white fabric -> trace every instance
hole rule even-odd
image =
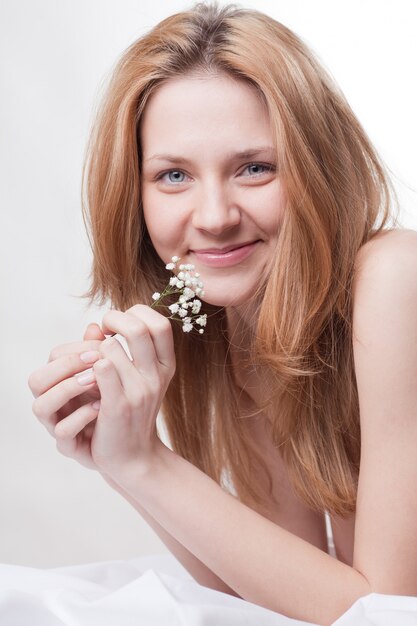
[[[230,595],[209,589],[196,583],[179,562],[170,554],[139,557],[124,561],[112,561],[49,569],[40,569],[0,563],[0,626],[307,626],[312,623],[292,619]],[[383,595],[372,593],[358,600],[333,626],[417,626],[417,597]]]

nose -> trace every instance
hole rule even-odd
[[[217,181],[214,181],[210,184],[202,185],[200,192],[194,201],[194,205],[192,222],[194,227],[211,233],[217,235],[240,224],[241,218],[241,212],[239,206],[234,202],[232,197],[226,187],[222,185]]]

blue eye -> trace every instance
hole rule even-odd
[[[163,180],[166,175],[170,175],[173,174],[177,175],[184,176],[184,173],[180,170],[170,170],[160,174],[157,178],[157,180]],[[178,179],[178,177],[177,177],[173,179],[167,179],[172,183],[180,183],[185,181],[182,179]]]
[[[259,163],[252,163],[248,165],[247,165],[245,169],[254,168],[263,168],[264,171],[259,172],[255,172],[254,175],[256,176],[262,174],[266,173],[264,172],[269,172],[274,170],[274,168],[272,165],[268,165]]]

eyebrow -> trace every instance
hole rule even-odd
[[[263,153],[270,153],[275,156],[276,152],[275,148],[271,146],[262,146],[258,147],[255,147],[251,149],[247,149],[240,151],[226,154],[227,159],[246,158],[252,158],[259,155]],[[183,157],[170,154],[155,154],[148,158],[142,162],[147,162],[155,160],[162,160],[175,163],[190,163],[190,160]]]

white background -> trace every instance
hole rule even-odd
[[[0,68],[1,72],[0,125],[0,273],[2,297],[0,311],[0,391],[0,562],[45,567],[130,557],[167,550],[132,507],[108,487],[97,474],[58,454],[54,441],[31,413],[32,397],[26,382],[30,373],[45,363],[52,346],[81,339],[86,325],[92,321],[100,322],[104,310],[86,309],[84,301],[76,296],[87,289],[91,258],[80,210],[80,183],[85,144],[100,90],[121,53],[138,37],[167,15],[189,7],[188,3],[167,0],[0,0]],[[357,115],[394,176],[401,199],[404,225],[417,230],[416,158],[417,122],[416,63],[417,59],[416,4],[413,0],[313,0],[266,0],[241,4],[264,11],[293,29],[311,46],[342,88]]]

